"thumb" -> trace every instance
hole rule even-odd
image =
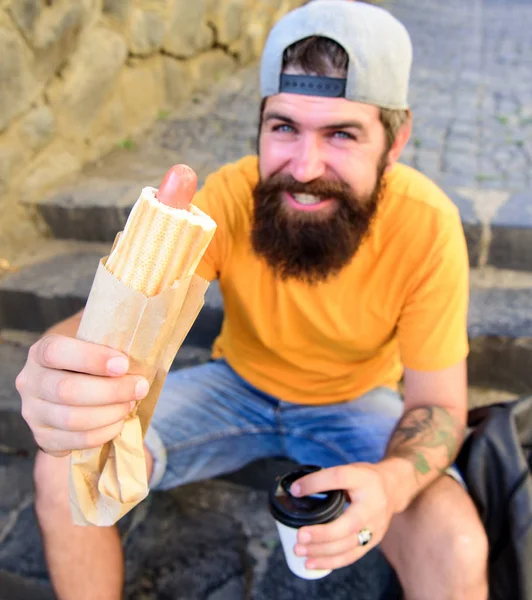
[[[156,194],[157,199],[162,203],[173,208],[184,209],[188,209],[196,190],[198,181],[197,176],[193,169],[186,165],[179,164],[171,167],[165,176]]]

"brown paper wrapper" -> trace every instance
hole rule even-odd
[[[150,391],[126,419],[122,432],[111,441],[98,448],[72,452],[69,483],[71,513],[75,525],[111,526],[146,497],[149,492],[143,446],[143,440],[168,371],[177,352],[202,308],[209,283],[196,275],[176,282],[171,288],[160,294],[149,298],[125,285],[105,268],[105,259],[101,259],[77,335],[79,339],[109,346],[128,354],[130,361],[130,373],[143,375],[150,383]]]

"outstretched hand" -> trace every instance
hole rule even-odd
[[[17,377],[16,386],[22,400],[22,415],[31,429],[37,444],[44,451],[56,457],[65,456],[72,451],[98,447],[114,438],[122,431],[125,420],[138,402],[146,396],[149,390],[149,383],[144,377],[128,374],[129,360],[125,354],[109,347],[73,338],[75,331],[71,331],[71,336],[50,332],[32,346],[25,365]],[[197,176],[191,168],[185,165],[174,165],[167,173],[157,192],[158,200],[170,207],[187,209],[193,197],[197,184]]]

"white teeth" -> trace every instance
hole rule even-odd
[[[311,205],[316,204],[320,202],[320,198],[313,195],[305,194],[294,194],[294,197],[297,202],[304,205]]]

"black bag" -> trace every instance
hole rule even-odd
[[[490,546],[489,565],[490,600],[532,600],[532,396],[510,402],[472,409],[468,416],[468,423],[472,430],[466,439],[457,459],[457,463],[485,527]]]

